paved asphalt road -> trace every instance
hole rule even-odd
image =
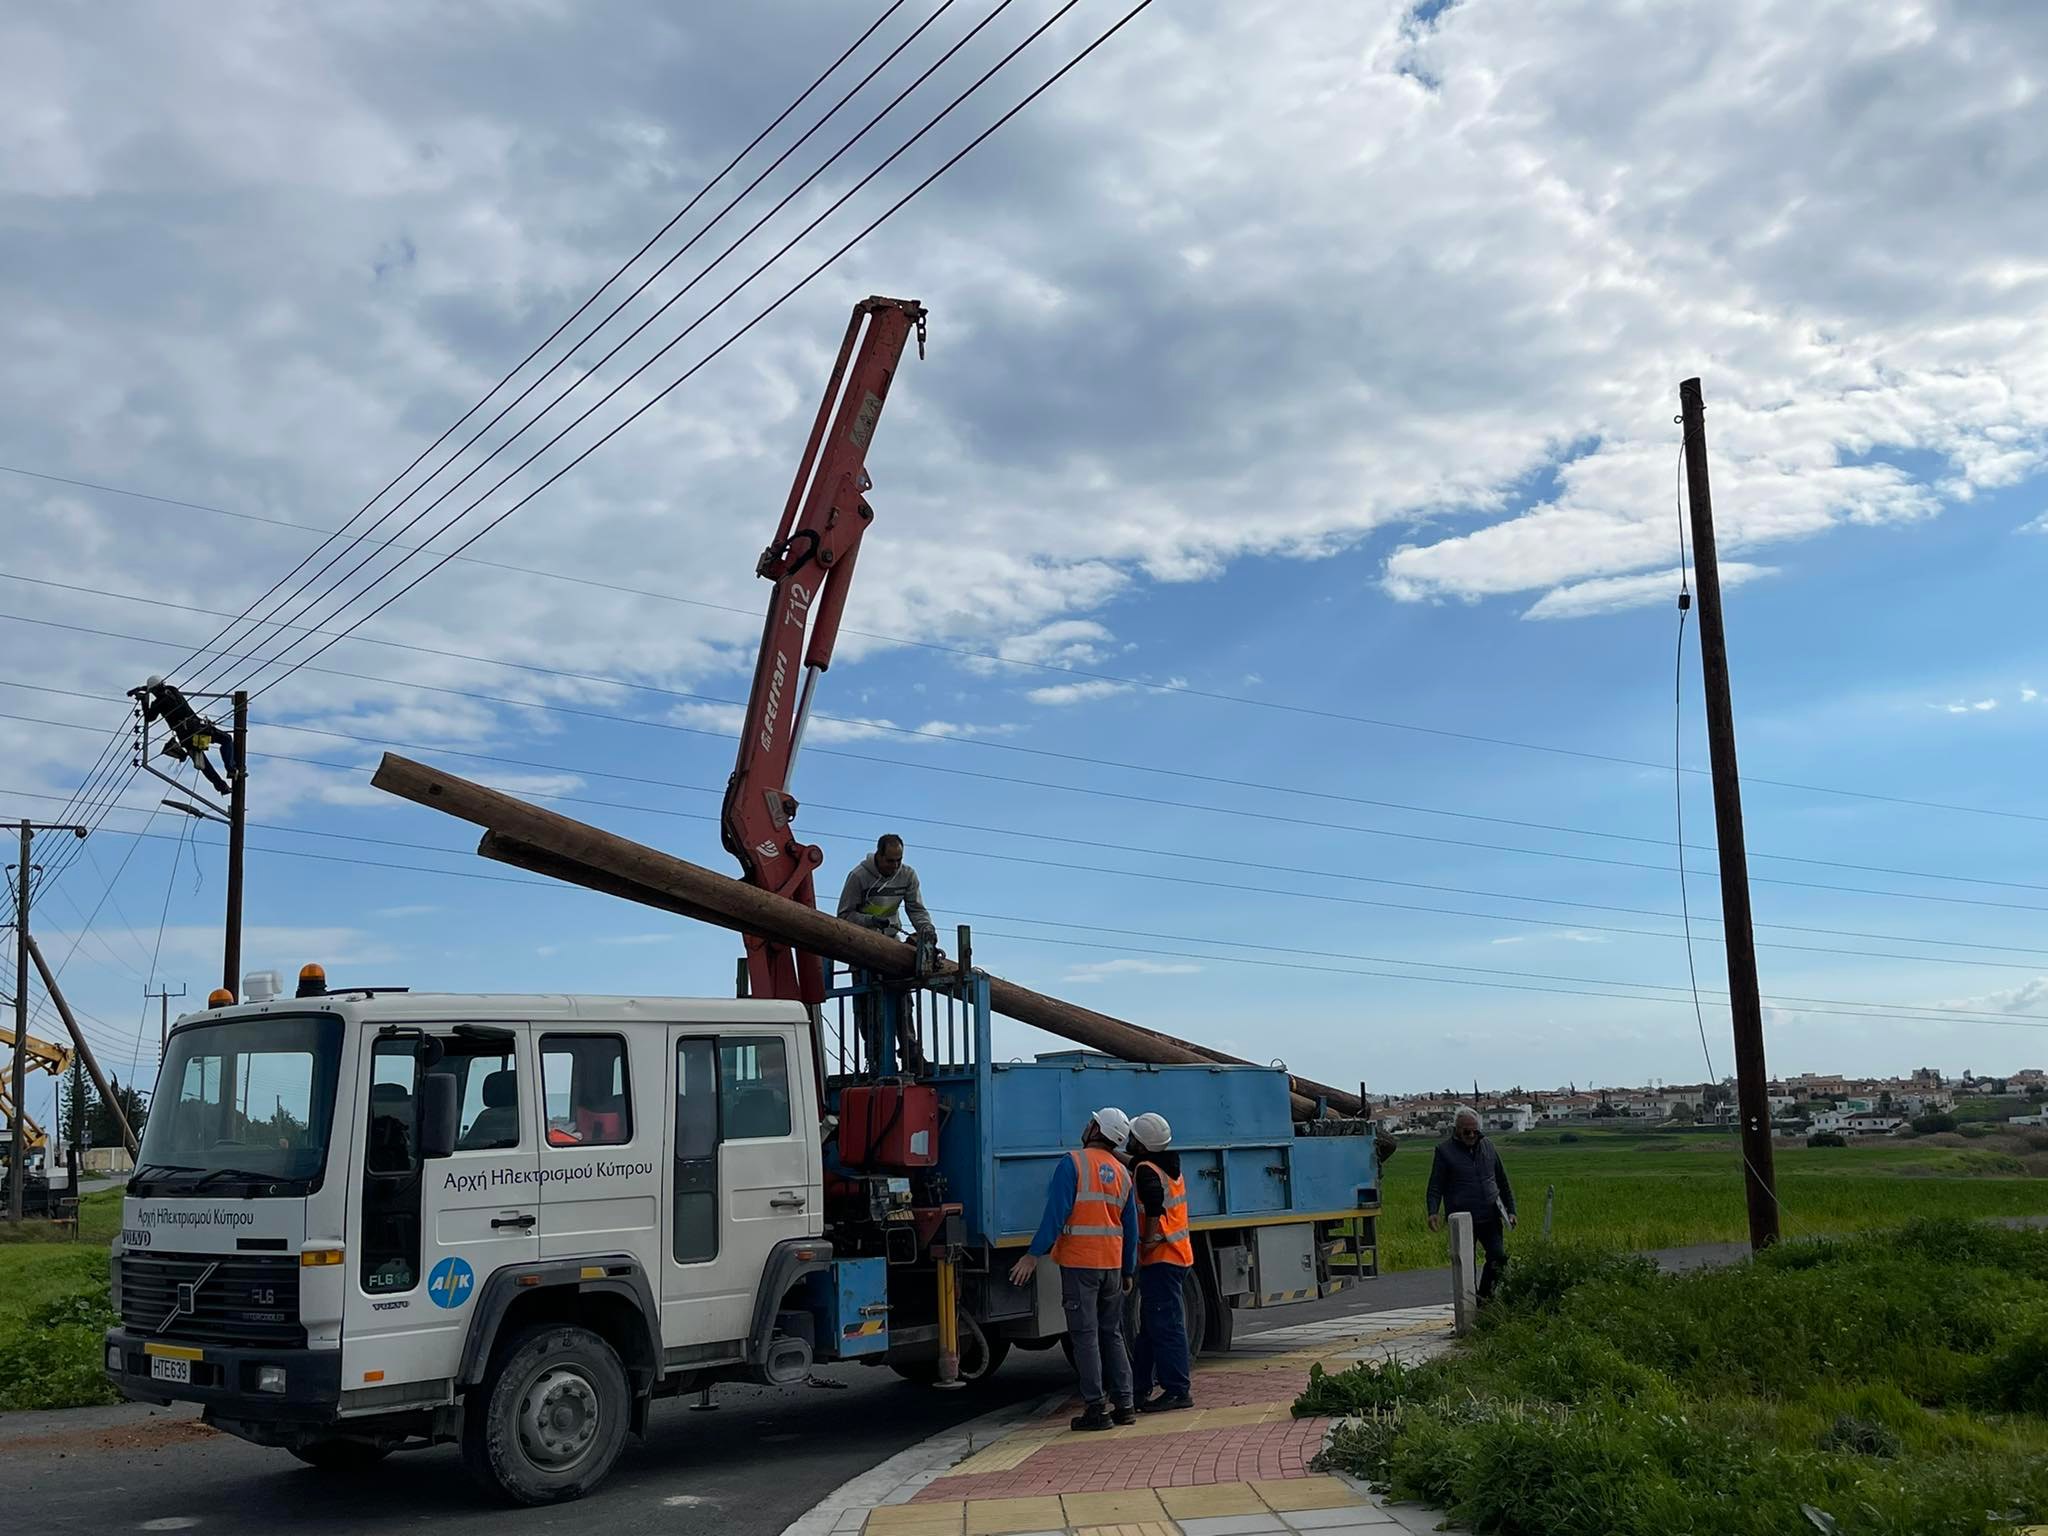
[[[723,1387],[718,1412],[698,1414],[674,1399],[657,1406],[645,1441],[630,1441],[607,1485],[585,1502],[545,1509],[508,1510],[482,1502],[452,1448],[393,1456],[367,1477],[341,1482],[302,1466],[289,1456],[205,1431],[185,1412],[136,1406],[0,1416],[0,1501],[5,1529],[42,1536],[106,1536],[135,1531],[191,1531],[196,1536],[350,1536],[433,1524],[436,1536],[516,1536],[559,1531],[624,1536],[703,1532],[772,1536],[836,1487],[934,1433],[996,1407],[1046,1394],[1071,1380],[1060,1351],[1012,1354],[987,1389],[948,1393],[902,1384],[888,1371],[840,1366],[823,1374],[845,1390]],[[1245,1316],[1240,1331],[1448,1301],[1448,1270],[1392,1275],[1328,1299]],[[1725,1246],[1659,1255],[1673,1267],[1725,1260],[1746,1250]]]

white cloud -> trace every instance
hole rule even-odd
[[[1952,715],[1966,715],[1988,713],[1996,710],[1999,706],[1999,701],[1991,696],[1983,699],[1954,701],[1943,704],[1930,704],[1929,708]]]
[[[1604,944],[1610,942],[1607,936],[1573,930],[1538,931],[1537,932],[1493,938],[1490,942],[1495,945],[1515,945],[1533,942],[1565,942],[1583,944]]]
[[[1539,620],[1579,618],[1659,604],[1675,607],[1680,573],[1675,569],[1628,576],[1595,578],[1552,589],[1522,614],[1524,619]],[[1731,561],[1718,567],[1723,590],[1776,573],[1775,568]]]
[[[2040,696],[2038,691],[2032,687],[2023,685],[2020,691],[2020,699],[2022,703],[2032,703],[2037,701]]]
[[[2013,1014],[2048,1012],[2048,976],[2039,976],[2013,987],[1971,997],[1943,1002],[1939,1007],[1982,1012]]]
[[[1027,690],[1026,697],[1032,702],[1040,705],[1058,707],[1098,700],[1129,692],[1131,685],[1105,680],[1090,680],[1081,682],[1051,685]]]
[[[2048,535],[2048,513],[2044,513],[2016,529],[2015,532],[2026,534],[2039,534]]]
[[[1114,976],[1134,975],[1155,976],[1199,974],[1204,968],[1200,964],[1189,962],[1167,962],[1135,957],[1121,957],[1116,959],[1079,965],[1070,969],[1062,979],[1067,984],[1092,984]]]

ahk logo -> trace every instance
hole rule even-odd
[[[430,1299],[438,1307],[449,1309],[460,1307],[468,1300],[474,1287],[474,1273],[472,1267],[464,1260],[458,1257],[444,1258],[431,1272],[427,1287]]]

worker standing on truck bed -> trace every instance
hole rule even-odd
[[[848,873],[836,912],[841,919],[894,938],[900,935],[899,910],[909,917],[913,935],[905,942],[929,941],[933,959],[941,958],[934,921],[922,902],[918,873],[904,862],[904,842],[898,834],[886,833],[878,840],[875,851]],[[856,1020],[871,1071],[882,1076],[895,1070],[896,1062],[884,1060],[885,1050],[879,1002],[871,993],[864,993],[856,999]],[[907,1032],[900,1042],[903,1070],[920,1076],[926,1065],[920,1041]]]
[[[1049,1253],[1061,1272],[1063,1307],[1085,1412],[1069,1421],[1074,1430],[1097,1431],[1136,1422],[1131,1366],[1123,1329],[1124,1298],[1132,1288],[1138,1250],[1138,1229],[1130,1174],[1116,1155],[1129,1137],[1130,1120],[1119,1108],[1097,1110],[1084,1131],[1081,1151],[1071,1152],[1057,1164],[1050,1181],[1045,1214],[1027,1252],[1011,1269],[1010,1282],[1021,1287],[1030,1283],[1040,1257]]]
[[[1184,1308],[1184,1287],[1195,1260],[1179,1153],[1169,1150],[1172,1128],[1163,1116],[1146,1112],[1132,1119],[1128,1142],[1139,1221],[1139,1332],[1131,1347],[1135,1405],[1141,1413],[1191,1409],[1191,1353]],[[1159,1397],[1151,1397],[1155,1375],[1160,1389]]]
[[[1454,1114],[1453,1133],[1437,1145],[1425,1193],[1430,1230],[1437,1231],[1445,1213],[1467,1212],[1472,1215],[1474,1239],[1487,1256],[1476,1292],[1482,1301],[1490,1298],[1509,1264],[1504,1233],[1516,1224],[1515,1198],[1501,1159],[1492,1142],[1483,1135],[1477,1112],[1461,1105]]]

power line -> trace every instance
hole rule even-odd
[[[843,155],[849,151],[890,112],[1011,4],[1013,0],[1000,0],[994,10],[901,93],[843,146],[788,193],[736,240],[710,262],[680,290],[665,301],[592,365],[584,369],[552,400],[503,441],[486,453],[483,458],[414,515],[399,531],[399,537],[407,534],[487,465],[507,450],[572,394],[589,382],[611,360],[707,276],[771,218],[810,185]],[[564,363],[601,331],[678,260],[690,250],[742,201],[885,68],[952,7],[956,0],[943,0],[939,7],[863,77],[808,130],[692,235],[689,240],[593,328],[566,349],[562,357],[531,382],[418,486],[354,539],[342,553],[342,559],[368,534],[397,514],[413,497],[443,471],[450,467],[492,428],[520,404]],[[292,621],[301,619],[362,570],[391,544],[391,539],[384,539],[351,569],[334,578],[320,594],[293,613]],[[412,558],[413,551],[408,553],[382,575],[375,577],[353,596],[346,598],[328,617],[336,617],[381,582],[387,579]],[[298,642],[294,641],[286,645],[273,656],[272,661],[281,661]],[[472,507],[450,521],[440,532],[446,532]],[[301,594],[313,584],[314,576],[299,589]],[[268,617],[274,617],[282,603]]]
[[[1357,715],[1024,658],[886,632],[848,628],[840,633],[886,644],[931,651],[981,663],[1111,683],[1137,690],[1300,714],[1379,729],[1451,738],[1492,746],[1664,771],[1671,765],[1614,754],[1428,726],[1413,722]],[[455,561],[507,573],[743,617],[758,624],[759,611],[685,595],[458,553]],[[312,534],[327,534],[329,530],[306,524],[0,463],[0,472]],[[2048,822],[2048,815],[1744,775],[1741,783],[1964,814]],[[398,644],[356,634],[360,643]],[[643,686],[600,678],[593,680],[628,688]],[[1707,770],[1687,766],[1682,772],[1702,776]],[[977,745],[1015,747],[979,739]],[[496,661],[490,664],[518,667],[520,663]],[[903,732],[903,728],[873,727]]]
[[[352,621],[342,634],[347,635],[404,596],[549,487],[731,347],[1016,116],[1154,2],[1142,0],[1067,63],[791,286],[712,350],[536,486],[492,518],[378,604]],[[940,122],[1079,2],[1071,0],[996,62],[994,66],[865,177],[699,317],[706,319]],[[501,486],[610,398],[676,343],[671,342],[531,457],[499,482]],[[286,679],[297,667],[331,649],[340,637],[325,642],[255,693],[258,697]]]
[[[883,757],[818,746],[813,753],[856,761],[1217,815],[1404,841],[1659,873],[1670,873],[1674,867],[1556,850],[1535,849],[1205,804],[1103,789],[1094,789]],[[445,746],[397,741],[275,721],[267,728],[407,751],[435,753],[510,766],[668,788],[710,793],[709,787],[589,767],[518,758]],[[2048,906],[1957,896],[1876,889],[1754,875],[1753,882],[1887,899],[1908,900],[2032,912],[2048,912]],[[92,729],[73,723],[0,712],[0,718],[57,728]],[[702,734],[730,738],[732,733],[701,729]],[[1713,872],[1701,871],[1699,878],[1716,878]]]
[[[815,746],[813,752],[866,763],[974,778],[1077,795],[1114,799],[1227,816],[1237,816],[1400,839],[1437,842],[1481,850],[1611,864],[1662,872],[1670,867],[1541,849],[1530,849],[1438,837],[1393,829],[1373,828],[1231,807],[1166,799],[1095,787],[1009,776]],[[1138,772],[1154,772],[1294,796],[1305,795],[1405,812],[1557,833],[1638,843],[1656,847],[1672,847],[1670,840],[1598,829],[1540,822],[1448,808],[1322,792],[1306,788],[1223,779],[1144,764],[1122,763],[1048,749],[1020,748],[1015,744],[971,740],[968,744],[1023,751],[1059,759]],[[434,693],[511,707],[613,722],[680,734],[736,739],[735,732],[596,710],[319,667],[320,673],[412,691]],[[2048,886],[2037,883],[1754,851],[1753,857],[1827,868],[2014,889],[2048,892]],[[1909,899],[1962,900],[1919,893],[1886,892],[1757,876],[1756,881]],[[737,702],[693,693],[582,675],[586,680],[711,703]],[[108,631],[2,613],[1,618],[144,643],[161,643]],[[99,695],[0,678],[0,685],[63,696],[97,700]],[[945,733],[892,727],[872,728],[957,743],[964,739]],[[525,669],[526,664],[501,662],[423,647],[407,647],[449,657]],[[1978,903],[1988,905],[2014,905],[2020,910],[2048,910],[2027,904]],[[1685,845],[1698,851],[1712,852],[1708,845]],[[9,573],[0,570],[0,577],[22,580]],[[1700,871],[1701,878],[1715,877],[1713,871]],[[820,713],[820,719],[845,719]],[[857,726],[868,722],[846,721]]]
[[[536,347],[417,456],[407,468],[385,485],[339,529],[328,535],[243,612],[242,619],[270,597],[409,474],[549,346],[683,218],[814,91],[898,9],[903,0],[895,0],[829,67],[679,210],[673,218],[573,311]],[[205,654],[210,645],[225,639],[236,625],[230,625],[198,651],[187,657],[180,667]]]
[[[1385,979],[1489,987],[1505,990],[1594,997],[1633,1002],[1684,1003],[1684,997],[1649,997],[1619,992],[1596,992],[1366,970],[1254,960],[1245,957],[1162,950],[1070,940],[1049,939],[1042,936],[984,931],[983,936],[1141,954],[1176,955],[1183,958],[1369,976]],[[1912,1011],[1912,1005],[1877,1004],[1835,999],[1808,999],[1815,1007],[1798,1011],[1828,1012],[1830,1007],[1859,1010],[1886,1009],[1884,1013],[1857,1011],[1842,1016],[1904,1022],[2028,1024],[2048,1025],[2048,1016],[2021,1015],[1949,1009],[1944,1005],[1917,1005],[1939,1009],[1944,1016]],[[571,883],[437,868],[250,844],[251,852],[387,870],[448,876],[574,893],[584,889]],[[1162,935],[1183,942],[1221,944],[1307,956],[1324,954],[1426,968],[1467,970],[1491,975],[1539,977],[1545,973],[1514,972],[1482,967],[1437,965],[1433,962],[1401,960],[1253,944],[1180,935]],[[1679,989],[1656,984],[1597,978],[1562,978],[1600,986],[1637,988],[1669,992]],[[1036,923],[1043,920],[980,913],[991,920]],[[113,835],[169,840],[170,835],[115,831]],[[424,850],[457,855],[457,849]],[[1773,1007],[1795,999],[1772,999]],[[1098,929],[1126,933],[1137,931]]]
[[[1678,921],[1677,913],[1282,865],[1158,847],[1150,847],[945,820],[892,811],[810,802],[816,810],[1107,851],[1342,881]],[[1677,941],[1681,934],[1609,925],[1344,897],[1296,889],[1271,888],[1090,864],[1079,864],[983,850],[925,844],[926,850],[980,861],[995,860],[1089,874],[1106,875],[1399,911]],[[1759,923],[1770,930],[2048,957],[2048,950],[1807,925]],[[2019,970],[2038,974],[2042,966],[1969,957],[1891,953],[1777,942],[1766,947],[1795,952]],[[716,815],[528,789],[528,796],[557,803],[717,824]],[[468,858],[470,850],[254,821],[251,826],[302,835],[410,848]],[[254,757],[361,775],[374,772],[369,766],[256,750]],[[817,830],[814,835],[837,841],[865,843],[866,835]],[[707,787],[680,786],[709,796],[720,792]],[[40,798],[32,792],[15,791],[29,798]]]

